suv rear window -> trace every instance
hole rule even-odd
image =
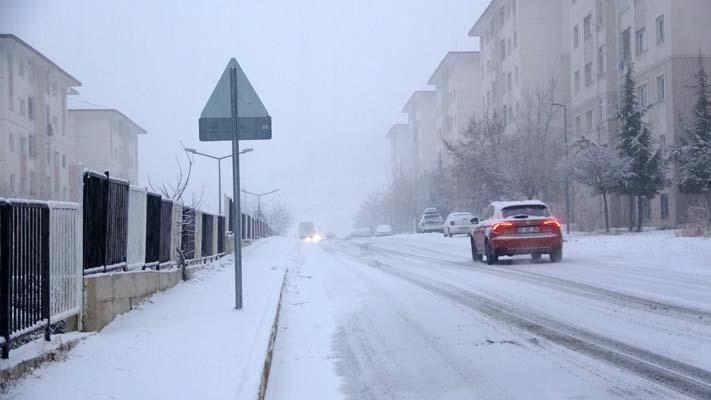
[[[503,218],[508,218],[513,217],[519,215],[524,215],[534,217],[547,217],[551,215],[550,211],[547,206],[539,205],[522,205],[518,206],[512,206],[506,207],[502,209],[502,214]]]

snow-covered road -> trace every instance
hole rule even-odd
[[[434,235],[418,235],[301,245],[304,261],[290,271],[267,396],[271,399],[309,398],[390,399],[458,399],[629,398],[634,399],[711,398],[711,245],[709,240],[678,238],[671,232],[654,232],[635,235],[605,236],[574,236],[568,239],[562,264],[532,263],[523,257],[494,267],[471,261],[467,237],[449,239]]]

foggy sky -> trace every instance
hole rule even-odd
[[[179,142],[210,154],[225,155],[231,152],[230,142],[199,143],[196,120],[230,57],[237,58],[270,113],[273,121],[273,141],[240,143],[256,150],[242,157],[242,188],[255,192],[282,189],[271,199],[288,203],[297,220],[314,220],[319,230],[346,234],[353,226],[353,217],[365,195],[386,184],[390,173],[386,132],[393,123],[407,122],[400,110],[413,91],[427,87],[425,82],[448,50],[475,50],[476,44],[466,34],[486,5],[486,0],[329,0],[279,1],[273,0],[183,2],[23,1],[0,0],[0,33],[14,33],[81,81],[80,96],[71,96],[70,108],[117,108],[149,132],[139,139],[139,183],[146,186],[148,174],[154,183],[174,179],[176,174],[174,155],[180,151]],[[204,186],[206,210],[217,212],[217,161],[199,158],[195,166],[191,190],[199,192]],[[223,192],[231,192],[231,162],[223,162]],[[247,207],[256,207],[251,198]]]

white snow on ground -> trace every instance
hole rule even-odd
[[[76,340],[82,340],[90,336],[92,333],[76,332],[68,332],[64,334],[50,336],[52,341],[45,341],[43,335],[25,344],[11,351],[11,356],[7,359],[0,359],[0,369],[4,370],[12,368],[21,363],[26,361],[31,360],[56,351],[63,345]]]
[[[244,308],[240,311],[234,310],[234,274],[231,257],[226,257],[197,272],[191,280],[163,293],[154,296],[137,310],[120,316],[100,332],[89,337],[69,353],[66,360],[42,367],[3,394],[6,399],[248,399],[256,398],[269,336],[285,270],[294,260],[294,241],[285,239],[273,238],[257,242],[245,249],[243,277],[244,281]]]
[[[267,399],[335,398],[362,399],[458,399],[462,398],[507,399],[566,398],[593,399],[621,398],[636,399],[704,398],[711,388],[711,322],[707,318],[711,310],[711,240],[676,237],[673,231],[613,236],[595,235],[571,235],[565,245],[565,259],[561,264],[533,263],[523,256],[495,267],[472,263],[467,237],[444,238],[440,235],[412,235],[307,244],[303,244],[304,263],[289,273]],[[519,314],[574,339],[580,338],[602,354],[594,355],[569,344],[549,340],[542,335],[484,313],[475,306],[488,299]],[[657,374],[677,370],[680,381],[663,386]],[[688,389],[687,383],[701,387],[705,394]],[[625,363],[631,349],[641,351]]]

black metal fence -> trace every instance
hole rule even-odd
[[[162,222],[160,226],[159,255],[159,261],[162,263],[167,262],[171,260],[172,244],[172,233],[174,229],[178,229],[173,220],[173,202],[169,200],[162,200],[161,205],[160,218]]]
[[[0,201],[0,335],[3,339],[2,348],[2,358],[8,358],[12,338],[36,329],[45,323],[45,338],[49,340],[50,307],[49,208],[47,203],[15,201],[10,202]]]
[[[225,240],[226,236],[225,223],[225,216],[217,216],[218,231],[217,232],[217,253],[219,254],[225,252]]]
[[[125,182],[109,178],[108,174],[103,175],[92,172],[85,172],[83,179],[84,183],[83,202],[83,265],[85,270],[93,270],[99,268],[106,270],[112,267],[120,267],[125,266],[127,254],[128,202],[129,185]]]
[[[213,240],[214,228],[214,219],[212,215],[203,213],[202,216],[202,233],[201,256],[205,257],[210,256],[214,254],[213,245],[215,245]]]
[[[146,234],[145,241],[146,245],[145,254],[145,263],[155,263],[160,261],[160,249],[163,223],[162,216],[162,200],[160,195],[151,193],[147,193],[146,197]],[[172,219],[168,218],[164,224],[170,229]]]

